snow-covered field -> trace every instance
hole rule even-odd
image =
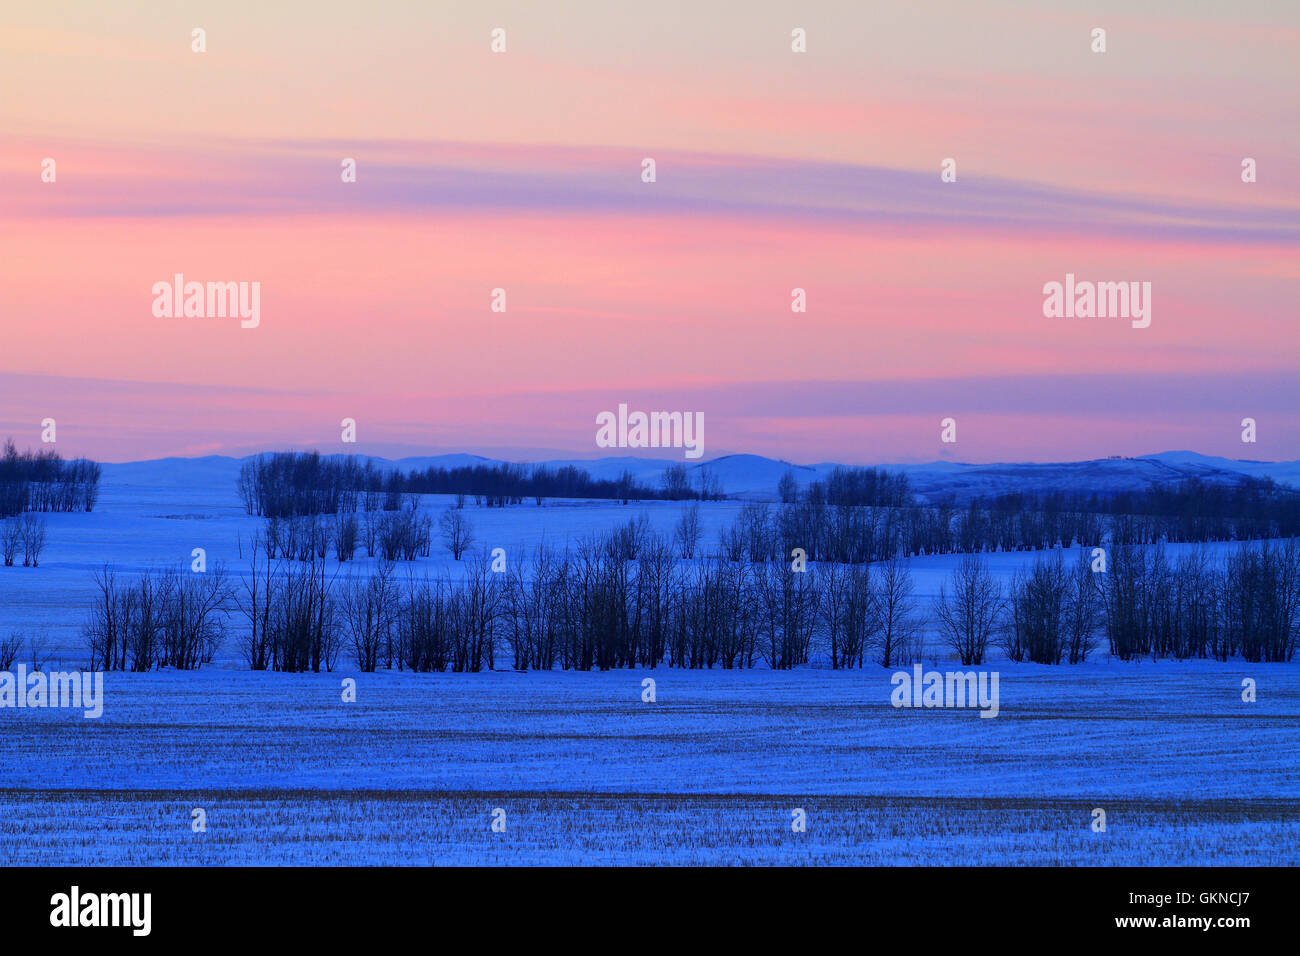
[[[97,722],[63,711],[0,711],[0,856],[12,863],[781,863],[1295,864],[1300,861],[1300,796],[1296,785],[1300,667],[1151,663],[1052,668],[1027,665],[1001,668],[1001,714],[985,720],[972,710],[894,710],[885,671],[710,672],[656,671],[657,701],[642,703],[640,682],[649,672],[358,675],[358,700],[344,704],[338,675],[283,675],[216,669],[187,674],[107,675],[105,713]],[[1243,675],[1259,681],[1258,702],[1239,700]],[[1107,812],[1107,832],[1091,831],[1093,808]],[[207,812],[207,832],[191,832],[194,808]],[[795,807],[807,813],[806,833],[790,830]],[[492,810],[505,809],[505,833],[491,831]]]
[[[103,717],[92,721],[65,710],[0,709],[0,860],[10,863],[798,863],[1300,864],[1300,665],[1098,662],[1057,668],[1000,662],[1000,715],[982,720],[975,710],[893,709],[888,671],[799,671],[422,674],[277,674],[245,671],[232,647],[199,673],[108,674]],[[124,481],[109,468],[95,513],[49,516],[49,542],[39,569],[0,568],[0,630],[46,631],[56,661],[73,668],[86,661],[77,633],[92,591],[92,572],[109,561],[126,570],[187,564],[193,547],[241,569],[238,547],[261,523],[243,513],[231,482],[197,469]],[[478,543],[521,556],[543,538],[558,545],[644,512],[659,530],[671,529],[681,505],[552,504],[470,510]],[[952,557],[915,560],[919,595],[933,594],[952,566]],[[704,509],[705,541],[712,542],[741,505],[724,501]],[[459,565],[441,557],[417,562],[418,573],[455,574]],[[1032,555],[992,555],[994,568],[1005,575]],[[1257,702],[1240,700],[1245,676],[1258,682]],[[357,679],[357,701],[342,701],[342,678]],[[657,701],[643,704],[641,681],[656,680]],[[1106,810],[1107,831],[1091,830],[1093,808]],[[207,812],[206,833],[190,828],[194,808]],[[807,812],[807,832],[790,829],[794,809]],[[505,832],[491,830],[493,808],[505,810]]]

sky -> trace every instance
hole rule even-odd
[[[393,454],[469,451],[519,457],[597,457],[595,415],[618,407],[703,413],[706,458],[743,451],[801,462],[1056,461],[1185,449],[1242,459],[1300,459],[1300,108],[1300,9],[1292,2],[768,2],[330,2],[50,2],[0,13],[0,435],[36,446],[45,418],[55,418],[59,452],[115,461],[300,447]],[[1044,284],[1078,280],[1151,283],[1151,325],[1136,329],[1126,317],[1045,317]],[[185,280],[259,283],[260,319],[155,315],[154,283]],[[357,444],[341,444],[343,418],[356,420]],[[1255,443],[1242,442],[1243,418],[1255,419]],[[1256,182],[1242,182],[1243,159],[1255,159]],[[792,289],[804,289],[806,312],[792,312]],[[945,418],[956,421],[955,443],[940,440]],[[1094,28],[1105,29],[1106,52],[1092,52]],[[806,31],[806,53],[792,50],[792,30]],[[343,159],[356,160],[356,182],[343,182]],[[955,160],[956,181],[941,181],[943,160]],[[505,289],[505,311],[492,311],[494,289]]]

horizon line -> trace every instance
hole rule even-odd
[[[668,465],[681,464],[691,469],[697,469],[731,458],[746,457],[797,468],[813,468],[829,465],[859,468],[919,467],[935,465],[979,468],[1001,465],[1064,465],[1114,461],[1148,461],[1171,455],[1192,455],[1200,458],[1244,464],[1275,465],[1297,463],[1300,459],[1267,459],[1233,458],[1185,449],[1170,449],[1138,455],[1119,455],[1070,459],[965,461],[940,459],[859,462],[831,459],[809,462],[799,462],[752,452],[731,451],[700,461],[640,454],[605,455],[592,457],[555,448],[556,457],[502,457],[463,449],[437,450],[422,454],[407,454],[397,457],[365,451],[326,451],[316,446],[292,446],[266,449],[240,454],[216,452],[204,455],[175,455],[114,461],[96,458],[88,459],[104,465],[148,464],[171,461],[200,461],[210,459],[246,460],[261,455],[284,453],[315,453],[323,457],[359,457],[397,464],[409,460],[463,456],[481,459],[485,462],[542,465],[557,462],[587,462],[594,463],[627,460]],[[652,449],[628,449],[638,451]]]

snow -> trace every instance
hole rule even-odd
[[[62,711],[0,711],[0,853],[9,862],[548,863],[597,862],[1264,864],[1300,863],[1300,803],[1295,790],[1295,727],[1300,715],[1300,668],[1290,665],[1147,664],[1001,667],[1002,714],[987,721],[972,711],[892,709],[888,671],[515,673],[359,675],[356,703],[341,701],[340,675],[283,675],[209,669],[193,674],[108,675],[104,718],[90,722]],[[209,831],[197,836],[189,828],[191,807],[207,809]],[[1259,702],[1240,702],[1242,676],[1259,680]],[[507,809],[507,834],[490,833],[490,811]],[[790,810],[808,812],[808,833],[791,833]],[[1095,806],[1108,812],[1107,833],[1088,829]],[[657,680],[657,702],[641,703],[641,680]]]
[[[893,709],[889,671],[877,667],[843,673],[812,666],[795,671],[425,674],[394,673],[294,675],[248,672],[228,645],[214,665],[195,673],[107,674],[104,716],[96,721],[65,710],[0,709],[0,858],[11,863],[745,863],[1300,864],[1300,796],[1296,792],[1300,665],[1096,661],[1073,668],[990,662],[1000,674],[1000,715],[982,720],[975,710]],[[49,516],[49,542],[40,569],[0,568],[0,630],[45,630],[57,665],[76,668],[86,660],[77,632],[92,593],[91,573],[109,561],[126,571],[188,563],[193,547],[242,569],[238,548],[262,523],[244,514],[235,492],[236,459],[211,458],[108,466],[95,513]],[[673,527],[682,503],[532,502],[509,509],[468,508],[481,548],[502,546],[515,561],[544,539],[558,546],[643,513],[662,532]],[[918,597],[936,594],[955,558],[914,559]],[[736,518],[740,501],[704,504],[705,541]],[[441,556],[416,562],[416,573],[456,576],[464,565]],[[994,573],[1007,577],[1035,554],[990,555]],[[192,807],[207,808],[209,830],[198,835],[189,828]],[[358,681],[358,701],[343,703],[340,682],[347,676]],[[1094,807],[1107,809],[1108,832],[1088,829]],[[808,812],[808,833],[790,831],[792,808]],[[493,807],[507,809],[507,833],[489,829]],[[1258,683],[1258,702],[1240,700],[1245,677]],[[645,677],[657,681],[655,704],[640,700]],[[730,474],[759,475],[754,461],[740,461]],[[929,667],[956,669],[937,649]],[[427,509],[449,507],[446,497],[426,499]]]

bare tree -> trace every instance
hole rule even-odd
[[[399,606],[399,600],[390,562],[382,562],[368,578],[358,578],[351,581],[342,590],[340,604],[344,625],[350,638],[357,666],[362,672],[373,672],[384,657],[391,668],[393,650],[392,637]]]
[[[833,669],[862,666],[866,647],[871,636],[876,631],[875,614],[869,565],[846,565],[827,562],[817,569],[822,581],[821,615]]]
[[[538,545],[534,552],[530,572],[526,572],[522,562],[517,564],[509,585],[508,613],[514,665],[517,670],[538,669],[550,670],[556,663],[565,624],[565,605],[568,571],[568,553],[558,554],[543,543]]]
[[[1068,573],[1064,613],[1063,632],[1069,664],[1084,663],[1092,649],[1101,618],[1101,596],[1094,582],[1095,573],[1088,550],[1080,549],[1079,559]],[[1212,596],[1214,590],[1210,587],[1205,594]]]
[[[1001,589],[990,573],[987,562],[977,554],[964,555],[953,573],[950,590],[942,584],[933,608],[942,635],[964,666],[978,666],[982,664],[992,636],[998,625],[1004,603]]]
[[[782,504],[795,504],[798,499],[798,483],[797,478],[793,470],[787,470],[780,478],[777,490]]]
[[[1143,544],[1115,544],[1109,549],[1107,570],[1094,576],[1103,610],[1110,652],[1114,656],[1127,661],[1143,655],[1150,647],[1151,630],[1150,621],[1152,583],[1159,575],[1160,555]]]
[[[254,535],[250,547],[250,570],[243,577],[244,592],[238,600],[237,605],[248,621],[249,629],[243,640],[243,650],[246,661],[252,670],[266,670],[272,666],[274,652],[272,615],[278,578],[274,552],[267,547],[260,535]]]
[[[19,656],[24,640],[24,634],[11,632],[8,636],[0,639],[0,671],[9,671]]]
[[[25,635],[20,632],[11,632],[7,638],[0,638],[0,671],[7,671],[16,663],[24,659],[30,672],[44,671],[52,657],[48,647],[47,633],[42,630]],[[26,651],[25,657],[22,651],[25,643]]]
[[[326,563],[310,552],[302,564],[289,567],[282,576],[281,587],[277,589],[273,635],[274,669],[290,672],[319,671],[322,665],[329,669],[337,646],[337,601],[332,593],[334,581],[338,574],[337,565],[333,576],[327,576]]]
[[[90,651],[90,670],[125,670],[127,637],[134,608],[134,592],[119,586],[115,569],[106,565],[94,574],[97,593],[82,631]]]
[[[809,661],[813,629],[817,619],[820,596],[813,575],[792,570],[784,561],[765,563],[765,571],[757,581],[761,602],[761,632],[765,640],[763,655],[772,669],[789,669]]]
[[[1028,573],[1017,572],[1012,582],[1009,599],[1011,623],[1006,635],[1005,646],[1008,657],[1014,661],[1028,660],[1036,663],[1059,664],[1066,648],[1064,629],[1070,580],[1061,555],[1058,551],[1053,558],[1037,558]]]
[[[921,652],[919,641],[922,625],[917,616],[917,603],[914,596],[914,586],[908,562],[897,552],[880,563],[872,583],[877,661],[886,668],[918,658]]]
[[[368,557],[375,557],[377,553],[377,539],[379,532],[379,521],[377,509],[368,509],[364,512],[363,527],[363,541]]]
[[[661,476],[661,484],[664,497],[671,500],[679,500],[691,497],[691,491],[689,478],[686,465],[678,463],[667,467]]]
[[[408,578],[407,594],[400,604],[395,625],[400,665],[416,672],[444,671],[449,664],[452,635],[451,605],[446,587],[441,582],[431,583],[426,575],[423,581],[417,583],[412,576]]]
[[[458,509],[446,509],[442,514],[439,520],[439,527],[445,546],[452,554],[454,559],[459,561],[464,553],[473,542],[473,533],[472,524],[467,516]]]
[[[1284,545],[1277,544],[1241,545],[1226,561],[1223,574],[1223,620],[1228,648],[1250,662],[1287,662],[1293,657],[1300,628],[1300,549],[1294,540]]]
[[[485,667],[490,670],[495,668],[496,636],[505,593],[503,575],[492,572],[490,557],[480,553],[475,561],[468,562],[464,586],[459,595],[459,625],[453,653],[453,670],[477,672]]]
[[[700,517],[700,507],[698,503],[692,503],[685,508],[676,526],[674,533],[674,540],[679,556],[685,559],[693,559],[702,536],[702,529]]]
[[[701,465],[696,469],[695,478],[699,499],[703,501],[719,500],[723,497],[721,479],[709,465]]]
[[[24,557],[23,566],[39,567],[39,556],[45,545],[46,539],[46,523],[44,518],[37,514],[29,513],[22,517],[22,538]]]
[[[3,560],[4,566],[9,567],[13,566],[15,557],[23,539],[21,520],[17,517],[9,517],[0,522],[0,548],[3,552]]]
[[[307,548],[302,561],[296,564],[288,553],[282,552],[278,563],[258,537],[252,543],[250,572],[243,576],[244,590],[237,604],[250,624],[243,641],[244,654],[252,669],[291,672],[319,671],[321,667],[332,669],[338,650],[336,601],[332,593],[335,576],[327,576],[326,561],[317,558],[313,549]]]
[[[359,534],[358,519],[354,513],[346,514],[339,512],[335,517],[335,526],[333,536],[336,557],[339,562],[353,560],[356,552]]]
[[[164,639],[174,600],[174,580],[172,575],[145,571],[133,585],[120,583],[113,568],[106,566],[94,576],[98,592],[81,632],[91,652],[91,668],[97,670],[126,670],[146,672],[167,662]]]
[[[195,669],[211,661],[224,635],[226,618],[234,598],[234,590],[228,582],[225,566],[218,562],[203,573],[180,571],[171,572],[170,580],[164,591],[168,597],[163,616],[163,647],[160,665],[185,670]]]
[[[624,469],[615,481],[616,486],[618,490],[618,498],[622,504],[626,505],[635,497],[638,489],[635,479],[630,470]]]

